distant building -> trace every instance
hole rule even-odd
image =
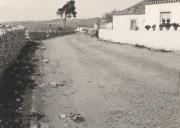
[[[79,27],[74,31],[79,32],[85,32],[85,29],[87,28],[83,27]]]
[[[99,29],[100,27],[100,23],[97,22],[96,24],[95,22],[93,28],[95,29]]]

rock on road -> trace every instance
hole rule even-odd
[[[61,128],[65,127],[72,128],[180,128],[180,117],[179,110],[180,103],[177,89],[180,82],[180,54],[176,52],[160,52],[143,49],[128,45],[116,44],[100,41],[82,34],[75,34],[43,41],[44,46],[46,49],[42,54],[43,57],[49,59],[50,63],[39,65],[39,68],[43,74],[42,82],[47,83],[53,81],[64,84],[56,88],[44,88],[44,94],[40,94],[43,100],[45,106],[43,110],[49,123],[52,128]],[[68,114],[70,113],[75,113],[80,114],[84,117],[85,121],[80,123],[74,122],[68,118],[62,119],[58,118],[60,114]]]

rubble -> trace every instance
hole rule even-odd
[[[75,114],[71,113],[69,116],[71,120],[77,123],[80,123],[85,122],[85,118],[82,116],[80,115],[82,114]]]
[[[23,108],[21,107],[19,107],[18,110],[23,110]]]
[[[20,123],[20,119],[18,118],[13,121],[16,123]]]
[[[22,84],[22,80],[21,82],[19,79],[18,84]]]
[[[39,73],[33,73],[34,76],[41,76],[41,74]]]
[[[18,98],[15,100],[18,102],[22,101]]]
[[[61,82],[60,86],[64,86],[67,85],[67,81],[62,81],[62,84]]]
[[[44,83],[41,84],[37,87],[41,88],[47,85]]]
[[[30,69],[30,67],[29,66],[25,66],[24,69]]]
[[[31,77],[30,75],[30,80],[33,81],[35,81],[36,77],[37,76],[32,75]]]
[[[69,118],[74,122],[77,123],[81,123],[85,122],[85,118],[80,114],[77,114],[71,113],[69,114],[60,114],[59,117],[60,119],[64,119]]]
[[[42,122],[38,122],[38,128],[49,128],[51,127],[47,124]]]
[[[55,82],[50,82],[49,85],[50,87],[55,88],[59,86],[61,84],[59,84]]]
[[[41,60],[45,63],[48,63],[51,62],[47,59],[46,59]]]
[[[68,125],[69,124],[64,124],[64,127],[67,127]]]
[[[37,110],[31,110],[31,113],[28,115],[32,118],[30,119],[34,119],[38,121],[44,117],[46,116],[38,112],[35,111]],[[34,112],[33,113],[33,111],[34,111]]]
[[[41,88],[47,86],[51,88],[56,88],[60,86],[65,86],[65,84],[63,83],[60,84],[54,81],[52,82],[39,84],[41,85],[37,86]]]
[[[38,125],[36,124],[34,124],[30,127],[33,128],[38,128]]]
[[[38,48],[41,50],[46,50],[46,48],[42,46]]]
[[[67,118],[67,114],[60,114],[59,117],[61,119],[66,119]]]

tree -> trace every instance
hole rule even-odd
[[[64,19],[64,29],[66,25],[67,18],[71,18],[74,17],[75,18],[77,14],[75,5],[75,1],[73,0],[71,0],[67,2],[63,7],[58,9],[56,13],[57,15]]]
[[[112,12],[106,12],[103,16],[104,20],[105,18],[107,22],[112,22],[113,18],[113,14],[117,11],[115,10],[110,11]]]
[[[103,18],[107,20],[108,22],[112,21],[112,17],[111,13],[107,12],[103,15]]]

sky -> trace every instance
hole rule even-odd
[[[9,21],[18,21],[37,20],[48,20],[58,18],[58,16],[56,16],[56,10],[64,5],[68,0],[0,0],[0,22]],[[77,14],[78,12],[77,18],[85,18],[100,17],[106,12],[110,11],[114,9],[121,10],[126,8],[143,0],[75,0],[76,2]]]

